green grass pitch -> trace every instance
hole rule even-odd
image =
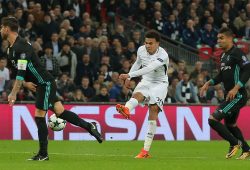
[[[30,158],[37,149],[38,141],[0,141],[0,170],[80,170],[87,170],[96,169],[101,170],[105,169],[112,170],[118,169],[119,170],[134,170],[141,169],[158,170],[162,169],[167,170],[215,170],[226,170],[249,169],[246,167],[250,167],[250,160],[237,160],[233,158],[229,160],[224,159],[229,145],[223,141],[202,142],[192,141],[173,142],[161,141],[154,141],[151,150],[152,158],[140,160],[133,158],[139,152],[143,145],[143,141],[104,141],[102,145],[94,141],[50,141],[49,146],[50,160],[44,162],[26,161],[27,158]]]

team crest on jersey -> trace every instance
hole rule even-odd
[[[26,54],[25,53],[21,53],[20,56],[21,59],[25,59],[26,58]]]

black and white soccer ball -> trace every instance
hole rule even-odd
[[[66,121],[60,118],[56,117],[56,115],[54,114],[52,114],[49,119],[48,122],[48,126],[54,131],[59,131],[63,130],[66,126]]]

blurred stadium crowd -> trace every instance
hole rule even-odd
[[[143,44],[143,38],[144,30],[139,29],[131,30],[124,30],[124,22],[119,22],[120,17],[125,19],[137,22],[148,28],[154,29],[166,36],[170,38],[184,43],[195,48],[200,45],[204,44],[212,48],[216,48],[216,38],[219,28],[224,27],[230,27],[238,38],[248,41],[250,36],[250,1],[246,0],[221,0],[221,1],[209,0],[98,0],[0,0],[0,18],[7,16],[15,16],[19,21],[21,27],[19,32],[21,36],[26,38],[32,45],[40,59],[42,64],[57,80],[58,89],[57,94],[62,101],[69,102],[123,102],[127,100],[139,79],[135,79],[131,81],[131,85],[132,89],[128,89],[123,86],[124,83],[118,79],[119,74],[124,73],[128,73],[131,66],[136,58],[136,52],[138,47]],[[224,100],[224,95],[223,86],[220,85],[210,88],[205,97],[201,98],[197,95],[200,87],[210,78],[211,72],[204,68],[201,61],[196,62],[195,66],[188,70],[185,61],[178,61],[170,59],[168,73],[170,86],[166,103],[208,103],[217,104]],[[7,101],[7,97],[15,78],[11,71],[7,67],[6,53],[9,43],[5,40],[0,40],[1,44],[0,53],[0,101]],[[18,93],[17,100],[22,101],[32,101],[35,97],[32,92],[23,89]]]

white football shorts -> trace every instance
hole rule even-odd
[[[157,104],[161,110],[163,110],[163,106],[165,99],[167,95],[168,89],[168,82],[151,82],[143,80],[140,82],[139,82],[135,89],[134,88],[133,94],[137,92],[139,92],[143,94],[144,97],[145,95],[145,102],[149,104]]]

